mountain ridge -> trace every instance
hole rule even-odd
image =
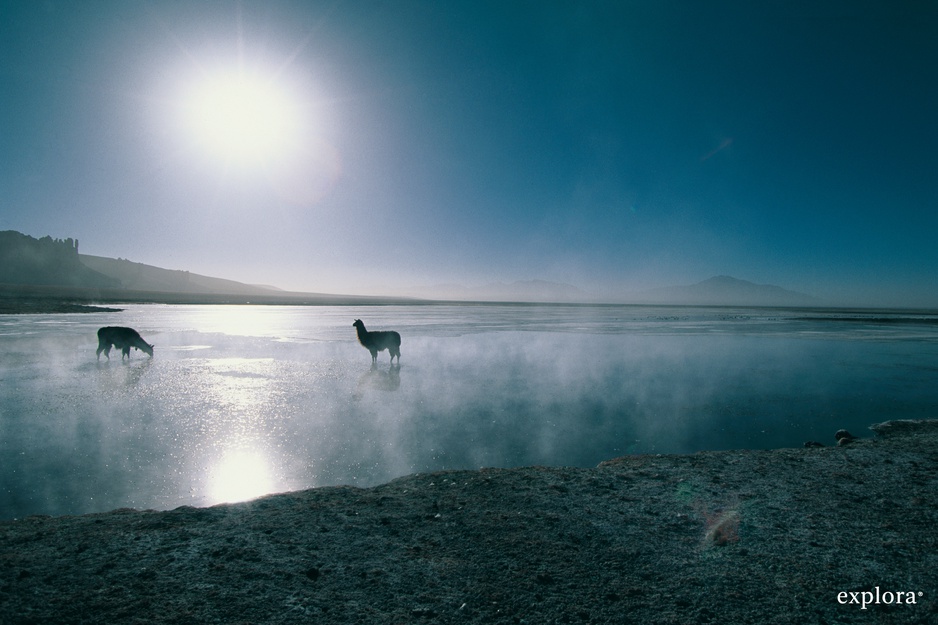
[[[217,295],[281,295],[286,293],[279,289],[247,284],[232,280],[210,277],[181,270],[171,270],[123,259],[81,254],[78,259],[87,267],[119,281],[121,287],[135,290],[194,294],[199,293]]]
[[[663,287],[640,292],[636,297],[638,303],[701,305],[802,306],[816,305],[820,303],[817,298],[807,294],[785,289],[776,285],[758,284],[725,275],[718,275],[691,285]]]
[[[39,239],[11,230],[0,233],[0,312],[86,312],[92,310],[76,310],[71,307],[97,303],[131,303],[240,304],[313,305],[368,305],[410,302],[410,298],[363,296],[285,291],[177,270],[170,270],[131,261],[78,253],[78,241],[73,239],[53,239],[47,236]]]
[[[57,239],[47,236],[38,239],[12,230],[0,231],[0,283],[16,285],[103,288],[112,288],[119,285],[115,279],[93,270],[82,263],[78,251],[78,241],[74,239]]]
[[[509,283],[495,282],[476,287],[449,284],[403,289],[396,294],[376,296],[358,296],[295,292],[192,273],[188,271],[166,269],[133,261],[78,253],[78,241],[71,239],[34,238],[15,231],[2,231],[0,235],[0,283],[11,285],[107,290],[113,302],[121,292],[137,297],[153,294],[157,300],[167,301],[175,297],[189,302],[200,297],[212,302],[261,300],[282,303],[318,303],[345,300],[353,301],[422,300],[481,302],[580,303],[610,303],[651,305],[804,306],[818,305],[820,301],[812,296],[773,285],[755,283],[724,275],[716,276],[694,284],[650,289],[612,299],[597,296],[570,284],[534,279]]]

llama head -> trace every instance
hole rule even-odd
[[[154,345],[146,343],[147,342],[142,342],[142,344],[137,348],[146,353],[151,357],[153,356],[153,351]]]
[[[364,329],[364,325],[362,321],[358,319],[354,321],[352,325],[358,329]]]

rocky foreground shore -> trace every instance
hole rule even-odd
[[[620,458],[591,469],[537,467],[446,472],[405,477],[375,488],[324,488],[271,496],[247,503],[161,512],[125,510],[73,517],[35,517],[0,523],[0,623],[315,623],[319,624],[452,623],[791,623],[938,623],[938,421],[890,421],[872,428],[878,436],[818,448],[712,452],[680,456],[643,455]]]

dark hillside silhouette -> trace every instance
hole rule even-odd
[[[35,312],[88,312],[99,309],[86,306],[111,302],[130,303],[233,304],[308,305],[333,305],[407,303],[415,301],[410,298],[295,292],[199,275],[187,271],[169,270],[121,259],[115,259],[78,253],[78,241],[70,238],[62,240],[47,236],[39,239],[14,231],[1,231],[0,236],[0,314]]]
[[[1,231],[0,236],[0,284],[105,288],[119,286],[119,282],[87,267],[79,260],[78,241],[70,238],[64,239],[54,239],[48,236],[39,239],[14,231]]]
[[[277,295],[285,293],[273,288],[250,285],[235,281],[204,276],[187,271],[165,269],[119,258],[115,259],[92,255],[80,254],[79,259],[84,265],[97,272],[116,280],[121,287],[134,290],[179,293],[224,294],[236,294],[250,296]]]

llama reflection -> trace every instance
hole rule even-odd
[[[367,371],[359,378],[358,385],[359,389],[369,388],[384,391],[397,391],[400,386],[400,365],[391,365],[388,370],[379,369],[376,364],[372,364],[371,368]]]

